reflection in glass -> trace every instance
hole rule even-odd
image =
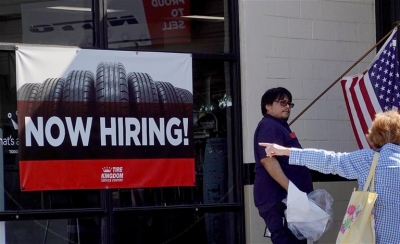
[[[224,213],[220,212],[210,213],[202,213],[198,212],[188,213],[181,213],[177,214],[177,212],[154,214],[147,214],[129,213],[125,212],[116,216],[117,223],[114,228],[114,243],[123,244],[133,243],[138,244],[168,243],[173,244],[189,243],[202,244],[206,243],[221,244],[233,244],[238,243],[238,233],[234,231],[237,217],[235,213]]]
[[[226,13],[223,0],[179,0],[175,1],[167,0],[154,0],[150,1],[134,0],[107,0],[108,12],[108,47],[114,49],[153,50],[159,50],[185,52],[204,52],[211,53],[216,52],[220,53],[229,51],[226,44],[225,28],[227,28]]]
[[[93,41],[92,0],[62,0],[60,1],[6,1],[6,3],[0,2],[0,42],[38,44],[63,45],[85,47],[93,47]]]
[[[20,221],[13,221],[5,222],[6,243],[18,244],[35,243],[41,243],[45,244],[50,243],[89,243],[94,244],[101,243],[100,219],[94,218],[77,218],[75,219],[58,219],[42,220]],[[1,233],[2,228],[0,228]]]
[[[89,47],[93,46],[93,25],[90,0],[80,1],[75,1],[65,0],[63,1],[58,1],[44,2],[25,4],[21,5],[22,30],[24,43],[63,45],[85,47]]]

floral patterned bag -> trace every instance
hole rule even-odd
[[[376,165],[380,154],[376,151],[374,157],[366,183],[365,183],[363,191],[354,189],[349,202],[342,224],[341,224],[339,233],[337,237],[336,244],[375,244],[375,231],[373,209],[378,195],[374,192],[374,178]]]

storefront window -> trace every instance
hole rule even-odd
[[[9,221],[5,222],[5,228],[0,228],[1,238],[7,237],[7,241],[2,243],[24,244],[29,243],[100,243],[100,219],[96,218],[76,218],[72,219],[59,219],[15,221]]]
[[[60,1],[5,1],[0,1],[0,42],[38,44],[63,45],[85,47],[93,47],[93,35],[92,4],[92,0],[62,0]]]
[[[0,52],[0,135],[0,182],[2,187],[0,189],[0,211],[8,210],[23,204],[24,200],[26,200],[24,204],[35,198],[33,195],[37,195],[39,194],[26,195],[22,197],[18,192],[20,192],[19,185],[18,156],[18,136],[17,115],[15,83],[15,63],[12,61],[16,58],[13,52]]]
[[[238,243],[238,232],[235,231],[232,225],[238,217],[238,213],[228,212],[222,212],[206,213],[193,211],[189,213],[180,213],[172,211],[168,213],[150,214],[140,214],[136,213],[128,214],[117,214],[116,219],[118,223],[115,227],[115,243],[122,244],[135,243],[142,244],[165,243],[211,243],[229,244]]]
[[[232,84],[239,81],[232,73],[238,66],[230,44],[231,28],[228,23],[228,0],[110,0],[104,1],[96,0],[22,1],[0,1],[0,207],[0,242],[11,243],[139,243],[241,243],[244,234],[237,230],[242,223],[240,174],[238,159],[233,159],[235,144],[233,137],[234,126],[233,113]],[[180,102],[191,103],[192,107],[185,110],[189,115],[193,138],[191,159],[194,163],[195,185],[180,187],[150,187],[129,189],[69,190],[23,191],[20,182],[20,160],[23,154],[18,148],[18,121],[15,48],[18,43],[35,44],[45,47],[51,45],[74,46],[91,49],[116,49],[128,51],[155,51],[192,53],[192,81],[191,94],[185,93],[184,97],[175,90]],[[228,53],[216,59],[215,54]],[[107,28],[97,32],[104,24]],[[106,10],[104,15],[97,8]],[[33,218],[26,214],[36,213]],[[37,81],[25,81],[32,84]],[[65,216],[65,211],[72,214]]]
[[[151,50],[186,52],[194,52],[217,53],[229,52],[229,46],[227,43],[227,13],[223,0],[179,0],[175,1],[171,0],[154,0],[150,1],[134,0],[109,0],[108,2],[108,47],[112,49]]]
[[[235,202],[234,193],[236,189],[233,180],[234,164],[228,155],[232,154],[231,150],[232,146],[228,137],[232,132],[232,121],[230,117],[232,105],[232,101],[230,92],[229,63],[220,61],[200,60],[194,60],[193,65],[193,117],[194,143],[193,147],[195,158],[195,167],[196,183],[195,187],[170,187],[160,188],[126,189],[113,192],[114,207],[136,207],[163,206],[195,204],[212,204],[231,203]]]

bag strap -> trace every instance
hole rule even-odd
[[[375,152],[374,156],[370,169],[363,191],[367,191],[369,187],[371,192],[374,192],[374,181],[375,171],[377,163],[377,162],[379,158],[380,153],[379,152]],[[371,185],[371,187],[369,186]]]

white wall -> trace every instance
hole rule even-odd
[[[242,104],[244,156],[244,163],[254,163],[253,152],[253,134],[257,124],[261,117],[260,102],[262,94],[269,88],[283,86],[292,92],[294,105],[290,119],[293,119],[367,51],[375,44],[375,11],[374,0],[239,0],[241,56]],[[291,126],[303,147],[314,147],[337,151],[351,151],[357,149],[339,81],[300,117]],[[269,243],[268,239],[262,237],[264,224],[253,204],[252,185],[245,187],[245,202],[247,243]],[[335,223],[337,228],[342,219],[345,207],[355,182],[316,182],[313,187],[326,189],[334,198]],[[347,74],[354,75],[366,69],[376,53],[372,53]],[[334,243],[337,229],[332,229],[322,237],[318,243]]]

